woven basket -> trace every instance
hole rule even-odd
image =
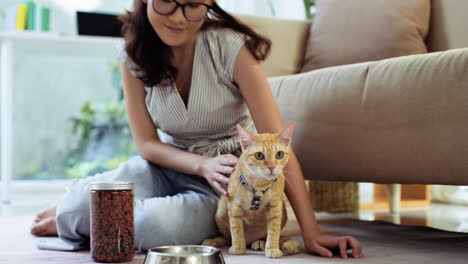
[[[358,183],[354,182],[341,182],[319,181],[315,181],[311,180],[309,183],[309,191],[311,200],[315,211],[340,212],[354,212],[358,211],[359,207],[359,196]]]

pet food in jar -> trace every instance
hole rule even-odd
[[[92,259],[96,262],[126,262],[132,260],[135,253],[134,244],[134,223],[133,200],[133,182],[91,182],[90,187],[90,209],[91,253]]]

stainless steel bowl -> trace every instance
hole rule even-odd
[[[144,264],[225,264],[225,262],[221,251],[214,247],[195,245],[182,245],[180,246],[168,246],[156,247],[149,249],[145,259]]]

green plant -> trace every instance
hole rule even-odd
[[[70,118],[72,125],[72,138],[64,151],[59,146],[51,146],[49,142],[44,142],[42,148],[57,152],[50,155],[58,158],[39,162],[31,161],[23,166],[15,179],[46,179],[81,178],[105,171],[115,169],[120,164],[136,154],[136,149],[130,133],[123,97],[123,93],[119,62],[118,60],[109,60],[108,65],[111,75],[111,80],[112,86],[117,94],[115,99],[105,102],[94,102],[90,100],[83,103],[79,109],[78,113]]]
[[[312,7],[316,6],[315,5],[315,0],[304,0],[305,12],[305,13],[307,19],[312,19],[313,15],[312,14]]]
[[[88,100],[81,106],[79,112],[80,114],[76,117],[72,117],[71,119],[73,123],[73,127],[72,131],[74,135],[80,134],[80,140],[84,141],[82,143],[89,142],[93,121],[94,122],[96,111],[95,111],[91,101]]]
[[[75,137],[74,143],[69,147],[69,151],[65,158],[65,174],[67,178],[79,178],[115,168],[122,162],[136,154],[136,149],[132,141],[128,126],[128,122],[124,103],[120,71],[118,61],[113,60],[108,63],[112,76],[112,85],[118,94],[118,99],[99,104],[87,101],[81,106],[78,115],[71,118],[73,124],[73,128],[72,132]]]

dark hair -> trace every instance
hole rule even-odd
[[[140,0],[135,0],[133,12],[127,11],[128,12],[118,18],[123,22],[122,33],[125,39],[125,51],[129,59],[138,68],[138,77],[146,86],[151,87],[164,81],[173,79],[177,75],[177,71],[170,63],[170,47],[165,44],[154,31],[149,21],[146,13],[147,5]],[[205,30],[211,28],[228,28],[245,35],[246,46],[257,60],[262,61],[267,57],[271,47],[271,41],[265,37],[256,33],[252,29],[224,11],[216,2],[214,2],[206,20],[200,30]]]

